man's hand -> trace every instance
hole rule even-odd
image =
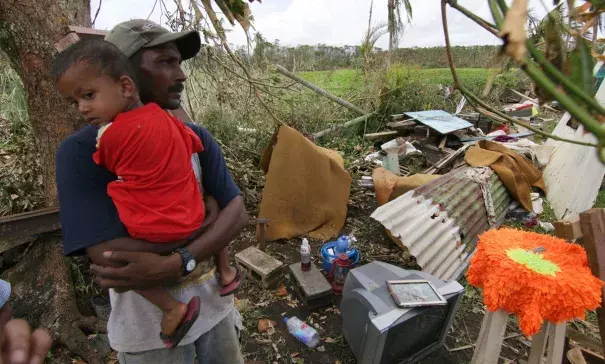
[[[113,263],[112,266],[103,266],[92,264],[91,268],[97,275],[97,281],[104,288],[114,288],[119,292],[135,289],[142,289],[152,287],[156,287],[161,284],[174,282],[180,278],[182,270],[182,257],[178,254],[174,254],[167,256],[163,256],[155,253],[139,252],[113,251],[107,251],[102,254],[105,259]]]
[[[166,256],[148,252],[140,252],[138,245],[142,242],[131,239],[117,239],[87,248],[87,253],[96,264],[92,264],[91,268],[97,275],[97,280],[103,288],[113,288],[120,292],[136,289],[143,289],[176,282],[182,275],[182,258],[179,253]],[[248,221],[248,217],[241,196],[237,196],[222,210],[218,213],[218,204],[216,209],[212,208],[207,216],[207,225],[204,231],[187,246],[198,262],[203,261],[210,258],[228,245],[237,234],[244,228]],[[143,243],[145,245],[157,245],[159,244]],[[131,251],[118,251],[127,249]]]
[[[125,241],[117,240],[88,248],[87,253],[93,261],[91,268],[97,275],[97,280],[103,288],[114,288],[118,292],[123,292],[134,289],[154,287],[164,283],[171,283],[180,278],[182,270],[182,258],[177,253],[169,256],[163,256],[149,251],[145,252],[145,248],[160,248],[161,245],[129,239]],[[221,212],[214,197],[206,196],[206,217],[202,226],[206,228],[216,220]]]
[[[42,364],[51,346],[51,338],[46,329],[38,329],[32,332],[28,323],[24,320],[19,319],[15,319],[10,321],[2,328],[0,328],[0,363],[5,364]]]

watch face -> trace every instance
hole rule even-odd
[[[195,268],[196,267],[196,263],[195,260],[192,259],[187,262],[186,267],[185,267],[188,272],[192,272]]]

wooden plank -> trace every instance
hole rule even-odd
[[[4,240],[30,237],[39,234],[57,230],[61,228],[60,222],[59,209],[57,208],[47,208],[29,212],[7,216],[0,218],[0,238]]]
[[[444,136],[441,141],[439,145],[439,150],[442,151],[444,150],[447,140],[447,136]]]
[[[377,139],[383,137],[390,136],[394,136],[399,134],[399,132],[397,131],[387,131],[385,132],[374,133],[366,134],[365,133],[364,138],[371,139]]]
[[[571,340],[572,340],[578,344],[591,350],[597,352],[602,352],[603,348],[600,341],[594,338],[580,332],[570,327],[566,331],[566,336]]]
[[[568,241],[574,241],[582,237],[582,234],[579,217],[570,220],[566,220],[558,221],[554,222],[553,225],[555,229],[555,235],[560,238],[564,239]]]
[[[491,326],[491,322],[493,317],[493,313],[486,310],[483,319],[482,323],[478,337],[477,342],[475,345],[475,349],[471,364],[475,364],[479,354],[479,349],[483,350],[484,346],[486,345],[485,341],[487,336],[487,332],[488,332]]]
[[[458,157],[466,152],[466,150],[471,146],[469,145],[465,145],[459,149],[454,153],[450,154],[440,161],[434,166],[429,168],[422,173],[427,174],[433,174],[437,173],[443,169],[444,168],[453,163],[456,159]]]
[[[522,93],[515,90],[511,88],[510,90],[517,95],[530,101],[535,104],[539,104],[538,100],[532,98],[523,94]]]
[[[592,209],[580,214],[580,222],[581,228],[584,238],[584,243],[592,273],[601,280],[605,279],[605,209]],[[605,353],[605,308],[602,306],[596,309],[598,320],[601,338],[602,352]],[[604,287],[603,293],[605,293]]]
[[[537,334],[532,337],[531,344],[531,348],[528,360],[528,364],[540,364],[546,347],[548,336],[550,323],[544,322],[541,329]]]
[[[95,37],[96,38],[103,38],[107,35],[108,31],[90,28],[89,28],[77,26],[68,26],[66,30],[66,34],[68,32],[74,32],[78,34],[81,38]]]
[[[79,41],[80,40],[79,36],[75,33],[74,32],[70,32],[58,41],[54,43],[54,47],[57,52],[61,52],[66,49],[71,45]]]
[[[397,129],[407,129],[415,127],[417,125],[416,121],[412,120],[401,120],[403,121],[390,122],[386,124],[388,128]]]
[[[566,323],[565,321],[558,324],[551,324],[549,329],[548,352],[547,357],[546,364],[560,364],[562,361],[564,353],[565,334],[566,328]]]
[[[567,357],[571,364],[587,364],[587,363],[580,348],[579,347],[575,347],[573,348],[567,352]]]
[[[502,310],[499,310],[495,312],[486,312],[479,337],[479,340],[471,364],[497,364],[503,341],[508,319],[508,313]]]

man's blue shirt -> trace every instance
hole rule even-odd
[[[64,255],[81,254],[85,248],[110,240],[128,236],[127,230],[120,220],[115,206],[112,200],[107,194],[107,184],[117,178],[104,168],[94,163],[92,156],[96,149],[96,140],[98,128],[94,126],[86,126],[62,142],[56,152],[56,174],[63,239],[63,251]],[[203,151],[198,153],[202,172],[202,182],[205,193],[213,196],[221,209],[241,193],[229,171],[219,147],[210,133],[204,128],[194,124],[186,123],[200,138],[204,147]]]

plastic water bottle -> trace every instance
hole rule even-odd
[[[335,241],[335,245],[334,248],[336,253],[338,254],[346,252],[347,249],[349,245],[349,239],[346,235],[342,235]]]
[[[313,348],[318,345],[320,341],[320,337],[316,330],[302,321],[296,317],[284,317],[283,319],[287,326],[289,332],[301,342],[309,347]]]
[[[338,238],[335,242],[335,249],[336,255],[340,254],[341,253],[345,253],[353,243],[355,243],[357,240],[354,236],[350,235],[351,236],[342,235],[342,236]]]
[[[301,260],[301,267],[302,271],[309,271],[311,268],[311,248],[309,244],[308,239],[304,238],[303,237],[302,243],[300,248]]]

